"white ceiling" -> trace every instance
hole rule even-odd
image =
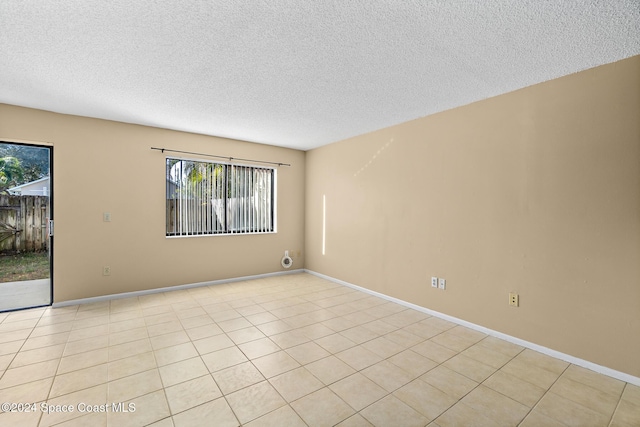
[[[480,100],[592,67],[640,54],[640,0],[347,0],[277,0],[255,1],[217,0],[0,0],[0,102],[58,112],[219,136],[305,150]]]

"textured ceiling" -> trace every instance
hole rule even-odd
[[[537,83],[640,54],[640,0],[457,0],[279,0],[257,1],[213,0],[0,0],[0,102],[58,112],[226,137],[305,150],[525,87]]]

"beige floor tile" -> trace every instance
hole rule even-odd
[[[248,318],[248,316],[260,313],[264,313],[266,311],[264,308],[257,304],[251,304],[249,305],[235,308],[240,314],[246,318]]]
[[[412,381],[415,377],[387,360],[382,360],[382,361],[371,366],[361,371],[363,375],[364,375],[380,386],[388,392],[392,392]]]
[[[107,363],[95,366],[75,371],[60,375],[56,375],[50,393],[51,398],[60,396],[106,383],[108,380],[108,366]]]
[[[492,336],[488,336],[480,341],[479,341],[477,345],[499,352],[507,356],[514,357],[518,354],[524,350],[524,347],[511,343],[502,339],[497,338]]]
[[[274,377],[269,380],[269,381],[273,386],[287,402],[291,402],[311,393],[316,391],[325,385],[303,367],[301,367]]]
[[[483,385],[512,399],[531,408],[539,401],[546,391],[543,389],[519,378],[509,374],[499,371],[484,381]]]
[[[108,383],[108,402],[121,402],[133,400],[134,398],[159,390],[163,388],[162,382],[157,368],[112,381]]]
[[[0,412],[0,425],[5,426],[28,427],[38,427],[40,418],[42,414],[38,411],[34,411],[32,412]]]
[[[498,351],[486,347],[479,344],[475,344],[463,351],[461,354],[468,357],[481,362],[486,365],[488,365],[498,369],[500,368],[510,361],[513,357],[504,354]]]
[[[59,359],[62,355],[66,344],[59,344],[57,345],[31,350],[21,351],[16,354],[8,368],[15,368],[45,361]]]
[[[388,334],[384,337],[406,348],[411,347],[425,341],[425,339],[405,329],[399,329]]]
[[[321,324],[335,331],[336,332],[340,332],[351,328],[360,325],[356,321],[349,320],[343,316],[344,317],[337,317],[325,320]]]
[[[474,409],[482,412],[485,416],[494,420],[499,424],[506,425],[517,425],[529,412],[530,408],[482,385],[480,385],[464,397],[461,402]]]
[[[121,359],[108,363],[108,378],[110,382],[118,379],[124,377],[148,370],[153,369],[157,367],[156,360],[152,352],[148,352]]]
[[[374,426],[379,427],[395,426],[418,427],[424,426],[430,421],[421,414],[392,395],[389,395],[362,410],[360,414]]]
[[[173,418],[169,416],[160,420],[159,420],[147,425],[147,427],[175,427],[173,420]]]
[[[160,325],[161,324],[171,322],[179,322],[179,318],[172,312],[166,312],[168,313],[163,313],[150,316],[145,316],[144,318],[145,324],[149,327],[156,325]]]
[[[478,383],[470,379],[463,375],[451,370],[444,366],[438,366],[421,376],[420,380],[424,381],[450,396],[456,399],[460,399],[478,386]]]
[[[420,380],[415,380],[410,383],[396,390],[393,395],[426,417],[428,421],[432,421],[458,401],[451,396]]]
[[[279,320],[279,319],[268,311],[261,312],[245,316],[248,321],[254,325],[260,325],[271,322]]]
[[[152,350],[152,347],[149,339],[143,339],[116,345],[109,346],[109,360],[112,361],[148,352]]]
[[[200,357],[193,357],[195,358],[188,359],[168,365],[162,366],[158,368],[165,388],[188,380],[209,374],[209,371]]]
[[[107,427],[108,425],[107,412],[89,412],[91,413],[86,413],[80,417],[69,420],[56,425],[56,427],[84,427],[88,426],[95,427]]]
[[[208,402],[185,411],[173,416],[173,424],[177,427],[213,426],[220,427],[235,427],[240,425],[231,409],[224,398],[218,398],[218,399]]]
[[[467,338],[458,334],[454,333],[449,330],[433,337],[430,341],[450,349],[456,352],[461,352],[478,342],[476,340]]]
[[[384,337],[380,337],[362,344],[363,347],[371,351],[385,359],[388,358],[405,350],[404,347],[394,342],[389,340]]]
[[[480,411],[474,409],[460,402],[459,402],[452,407],[434,421],[441,427],[458,427],[463,426],[486,427],[504,427],[504,426],[488,418]]]
[[[388,359],[389,361],[407,372],[415,378],[427,372],[437,366],[437,363],[411,350],[406,350],[404,351],[392,356]]]
[[[534,410],[530,412],[518,427],[565,427],[565,424],[563,424],[558,421],[548,417],[538,412],[534,408]]]
[[[518,358],[514,358],[499,370],[524,380],[546,390],[558,379],[559,374],[551,372],[536,365],[530,364]]]
[[[119,321],[114,321],[111,315],[111,321],[109,325],[109,334],[121,333],[133,330],[143,328],[147,328],[143,318],[137,317]]]
[[[76,407],[81,402],[88,405],[104,405],[107,401],[107,384],[105,383],[97,386],[81,390],[62,396],[50,399],[46,402],[48,406],[69,405]],[[43,413],[40,422],[39,427],[47,427],[82,416],[84,413],[75,410],[72,412],[57,412]]]
[[[251,362],[244,362],[231,367],[214,372],[212,375],[223,394],[228,394],[263,381],[266,379]]]
[[[610,418],[577,403],[549,391],[540,401],[533,410],[571,427],[606,426],[608,425]]]
[[[562,374],[569,365],[569,363],[543,354],[530,349],[525,349],[515,357],[515,359],[540,367],[556,374]]]
[[[640,426],[640,405],[636,405],[626,400],[622,400],[617,408],[615,412],[611,423],[611,427],[615,427],[619,426],[621,427]]]
[[[264,356],[281,350],[280,347],[268,338],[264,338],[245,343],[238,345],[238,347],[245,355],[250,360]]]
[[[279,408],[250,422],[244,425],[248,427],[305,427],[307,426],[290,406],[286,405]]]
[[[402,329],[409,332],[426,340],[434,337],[444,332],[444,330],[437,326],[426,324],[422,322],[418,322],[405,327]]]
[[[363,325],[358,325],[358,326],[348,329],[341,331],[340,334],[358,345],[363,343],[379,337],[379,334],[374,332],[367,328]]]
[[[383,318],[382,320],[386,322],[399,328],[403,328],[412,324],[429,318],[429,315],[420,312],[416,310],[410,309],[407,309]]]
[[[239,364],[248,360],[242,352],[235,346],[205,354],[202,359],[210,372],[214,372]]]
[[[627,383],[622,394],[622,399],[637,406],[640,406],[640,386],[638,386]]]
[[[573,401],[609,417],[612,415],[618,403],[620,395],[613,395],[595,389],[586,385],[561,376],[550,389],[551,392]]]
[[[294,328],[286,322],[282,320],[275,320],[271,322],[261,323],[256,326],[261,332],[267,336],[278,334],[292,330]]]
[[[266,381],[242,389],[226,396],[227,401],[242,425],[273,411],[285,405],[286,403],[273,387]]]
[[[67,343],[63,355],[68,356],[98,349],[108,347],[108,335],[100,336]]]
[[[296,368],[301,365],[284,351],[280,351],[252,360],[253,363],[267,379]]]
[[[380,399],[389,393],[361,373],[357,373],[338,381],[328,387],[344,401],[357,411],[362,409]]]
[[[223,334],[223,331],[215,324],[206,325],[200,326],[187,329],[186,332],[192,341],[199,340]]]
[[[203,355],[215,351],[234,346],[234,344],[232,340],[228,338],[225,334],[220,334],[222,335],[217,335],[206,338],[193,341],[193,343],[200,354]]]
[[[156,336],[150,338],[151,345],[154,350],[157,350],[163,348],[185,343],[190,342],[189,336],[183,331],[178,331]]]
[[[138,328],[130,329],[118,332],[111,332],[109,335],[109,345],[116,345],[148,338],[148,333],[146,327],[142,327]]]
[[[314,342],[309,342],[287,349],[286,351],[289,355],[293,357],[296,361],[302,365],[304,365],[328,356],[331,354]]]
[[[357,371],[359,371],[381,361],[383,358],[361,346],[356,346],[335,354],[335,356],[342,360]]]
[[[308,337],[296,329],[278,334],[271,335],[269,338],[284,350],[310,341]]]
[[[168,417],[170,413],[165,394],[162,390],[137,397],[130,401],[125,403],[125,408],[130,404],[135,405],[135,412],[109,412],[107,415],[108,425],[122,427],[146,426]]]
[[[323,388],[291,403],[292,407],[303,420],[310,426],[316,426],[320,427],[327,426],[333,426],[351,416],[356,412],[353,409],[335,394],[327,388]]]
[[[314,323],[307,325],[296,330],[303,334],[310,339],[314,340],[330,335],[334,334],[335,332],[329,328],[328,328],[320,323]]]
[[[570,365],[564,372],[561,378],[567,378],[571,380],[576,381],[606,393],[616,396],[620,396],[622,393],[626,383],[623,381],[618,380],[575,365]]]
[[[9,332],[24,329],[33,329],[38,323],[39,319],[37,317],[32,319],[27,319],[16,321],[9,322],[7,321],[0,323],[0,333]]]
[[[58,375],[106,363],[108,362],[108,347],[64,357],[60,361],[57,371]]]
[[[135,320],[136,322],[131,324],[136,325],[132,327],[140,327],[145,325],[143,313],[140,309],[135,309],[137,310],[133,310],[118,312],[111,312],[110,316],[111,326],[115,326],[117,328],[131,328],[128,326],[123,325],[121,326],[115,324],[118,323]]]
[[[184,329],[188,329],[210,325],[214,325],[214,321],[208,314],[204,313],[196,316],[185,318],[180,318],[180,323]]]
[[[26,340],[28,337],[32,337],[41,336],[60,333],[63,332],[67,332],[71,329],[54,331],[46,333],[42,333],[38,335],[34,335],[37,328],[32,331],[28,329],[10,332],[0,334],[0,344],[8,343],[14,341]],[[48,325],[46,328],[50,328]]]
[[[184,331],[184,329],[181,322],[177,320],[172,321],[158,324],[146,326],[147,331],[149,337],[153,337],[157,336],[171,333]]]
[[[0,389],[0,402],[5,402],[16,403],[20,402],[24,403],[29,402],[39,402],[44,401],[47,399],[54,377],[47,378],[3,389]]]
[[[459,354],[443,363],[444,366],[465,376],[477,382],[482,382],[496,371],[496,369],[475,360],[462,355],[463,354]]]
[[[199,377],[164,388],[172,416],[191,408],[216,399],[223,395],[210,374]]]
[[[337,427],[373,427],[373,425],[358,413],[346,419],[340,423],[335,426]]]
[[[185,343],[167,347],[157,350],[153,352],[155,356],[158,366],[162,366],[198,356],[199,354],[194,346],[191,342]]]
[[[245,328],[230,332],[227,335],[233,340],[235,344],[240,344],[260,339],[265,338],[265,335],[257,328],[252,326],[252,327]]]
[[[442,363],[451,358],[457,354],[456,352],[450,349],[431,341],[426,341],[410,348],[415,352],[432,360],[438,363]]]
[[[333,333],[335,334],[325,336],[314,341],[330,353],[334,354],[352,347],[356,345],[354,342],[348,339],[342,335],[338,333]]]
[[[70,332],[68,340],[70,342],[84,339],[98,336],[105,335],[109,333],[109,327],[108,323],[107,323],[96,326],[80,328],[81,329],[75,329]]]
[[[250,327],[253,325],[249,321],[242,317],[220,321],[216,320],[219,327],[225,332],[229,332]],[[215,321],[215,317],[213,314],[213,316]]]
[[[399,328],[383,321],[382,319],[380,319],[361,325],[365,328],[375,333],[379,336],[386,334],[399,329]]]
[[[59,334],[55,334],[38,337],[31,337],[26,340],[22,346],[17,348],[16,350],[31,350],[66,343],[70,332],[64,332]],[[1,346],[6,348],[0,348],[0,354],[4,354],[4,350],[8,350],[11,348],[10,343],[5,343]]]
[[[306,365],[305,368],[307,369],[315,376],[326,385],[331,384],[339,380],[356,372],[354,369],[334,356],[329,356]]]
[[[52,360],[6,370],[0,381],[0,389],[3,389],[17,385],[23,384],[54,376],[59,362],[58,360]]]

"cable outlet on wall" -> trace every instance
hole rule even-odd
[[[509,305],[511,306],[518,307],[519,305],[519,294],[515,293],[509,293]]]
[[[431,286],[435,288],[438,288],[438,278],[436,277],[431,277]]]
[[[439,289],[445,290],[446,288],[446,280],[443,278],[439,278],[438,281],[438,285]]]
[[[103,269],[103,276],[110,276],[111,274],[111,270],[110,266],[104,266]]]

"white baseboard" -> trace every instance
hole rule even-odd
[[[304,268],[305,272],[330,281],[385,299],[416,310],[469,328],[486,334],[550,356],[616,379],[640,386],[640,378],[600,365],[524,340],[485,327],[442,313],[420,306],[353,284],[319,273]]]
[[[52,306],[54,308],[91,303],[106,301],[115,299],[119,299],[172,291],[229,283],[262,278],[299,273],[303,273],[304,269],[291,270],[247,276],[203,282],[188,284],[145,290],[122,293],[99,296],[53,303]]]

